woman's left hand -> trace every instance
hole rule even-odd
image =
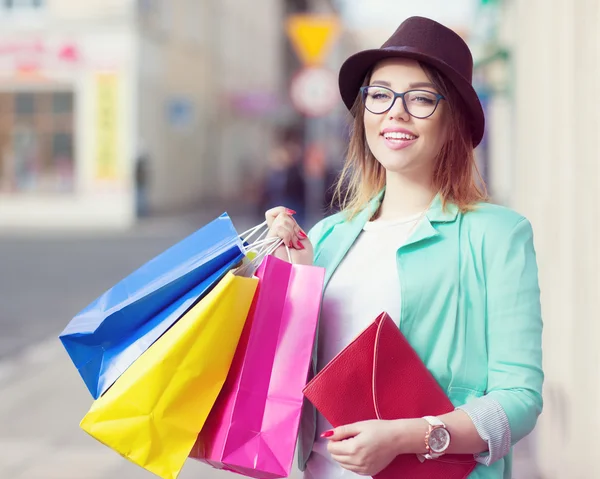
[[[371,420],[339,427],[333,430],[333,434],[328,437],[326,432],[324,436],[329,438],[328,450],[334,459],[345,469],[361,475],[372,476],[380,472],[390,464],[400,452],[399,443],[399,426],[398,421]]]

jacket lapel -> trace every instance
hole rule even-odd
[[[407,241],[400,249],[401,251],[411,246],[437,236],[440,234],[434,226],[435,223],[443,223],[455,221],[458,215],[458,209],[455,205],[450,203],[446,205],[446,210],[443,209],[441,198],[438,193],[432,202],[423,219],[417,226]]]
[[[379,206],[383,193],[383,191],[370,202],[366,208],[349,221],[344,221],[335,225],[327,239],[317,253],[315,257],[314,264],[325,268],[325,288],[333,274],[356,240],[366,224],[373,215]]]
[[[349,221],[344,221],[335,225],[332,231],[315,256],[314,264],[325,268],[325,288],[333,274],[354,243],[366,224],[378,209],[385,192],[384,188],[368,205],[365,209]],[[447,204],[445,211],[439,193],[434,199],[426,213],[424,220],[419,223],[405,244],[401,247],[399,251],[439,235],[434,225],[436,223],[454,222],[458,215],[458,208],[452,203]]]

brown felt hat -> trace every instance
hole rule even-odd
[[[341,67],[339,75],[339,85],[341,96],[347,108],[351,109],[367,74],[379,61],[390,58],[409,58],[428,64],[440,71],[454,86],[464,101],[464,107],[470,120],[473,146],[477,146],[483,138],[485,123],[483,108],[472,84],[473,58],[468,46],[458,34],[438,22],[422,17],[410,17],[402,23],[391,37],[378,49],[372,49],[359,52],[348,58]]]

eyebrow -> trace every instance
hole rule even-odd
[[[429,82],[418,82],[409,84],[410,89],[411,88],[417,88],[426,87],[436,89],[435,85]],[[391,83],[387,81],[381,80],[376,80],[371,83],[371,85],[379,85],[384,86],[389,88],[391,87]]]
[[[381,80],[377,80],[372,82],[371,85],[379,85],[387,87],[391,87],[391,83],[386,81]]]

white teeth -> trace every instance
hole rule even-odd
[[[409,140],[413,140],[417,138],[416,136],[400,132],[387,132],[383,134],[386,139],[394,139]]]

